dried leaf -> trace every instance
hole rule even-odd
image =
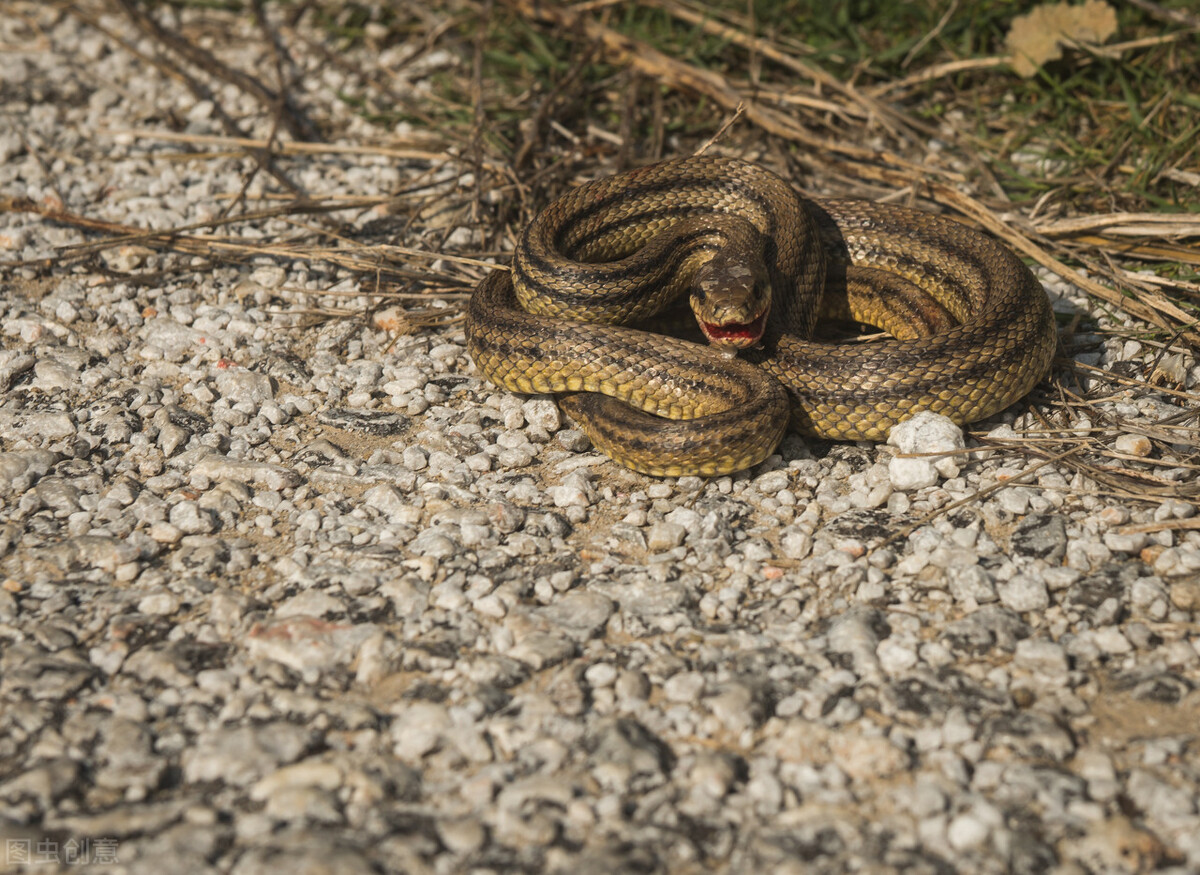
[[[1044,63],[1062,57],[1062,44],[1079,43],[1103,43],[1117,31],[1117,21],[1114,9],[1103,0],[1089,0],[1081,5],[1071,6],[1064,3],[1046,4],[1035,8],[1027,14],[1014,18],[1006,42],[1013,70],[1023,77],[1032,77]]]

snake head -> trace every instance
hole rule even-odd
[[[771,306],[771,286],[759,259],[745,257],[744,253],[730,255],[721,250],[696,274],[690,298],[690,303],[700,329],[710,344],[731,350],[752,347],[761,341]]]

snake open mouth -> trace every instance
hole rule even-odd
[[[700,322],[701,330],[710,343],[724,347],[741,348],[752,346],[760,341],[764,332],[767,315],[766,311],[748,323],[734,323],[720,324]]]

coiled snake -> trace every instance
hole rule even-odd
[[[806,434],[836,439],[885,439],[892,426],[926,409],[964,424],[989,416],[1024,396],[1047,372],[1057,342],[1053,317],[1045,292],[1024,264],[1002,244],[957,222],[903,207],[840,199],[803,200],[780,176],[735,158],[693,157],[661,163],[582,185],[549,205],[521,234],[510,271],[495,269],[479,284],[469,303],[466,326],[469,354],[488,380],[513,392],[560,394],[560,404],[607,455],[635,470],[658,476],[729,473],[759,463],[773,451],[789,424]],[[687,293],[709,346],[629,326],[659,313]],[[885,328],[894,338],[868,343],[825,343],[809,339],[819,313],[832,313]]]

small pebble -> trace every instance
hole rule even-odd
[[[1119,453],[1139,457],[1148,457],[1152,451],[1152,444],[1150,440],[1142,435],[1125,434],[1119,436],[1114,443],[1114,449]]]

